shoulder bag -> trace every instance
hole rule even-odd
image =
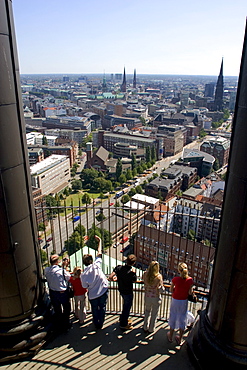
[[[188,301],[192,302],[193,303],[197,303],[198,299],[195,293],[193,291],[191,295],[190,293],[188,296]]]

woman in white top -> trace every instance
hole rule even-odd
[[[162,276],[159,272],[159,263],[156,261],[152,261],[143,276],[145,292],[145,311],[144,324],[143,328],[146,333],[149,332],[149,333],[153,332],[155,328],[155,324],[161,302],[160,288],[164,287],[163,286],[163,281]],[[150,322],[149,320],[150,316]],[[149,325],[148,322],[149,321]]]

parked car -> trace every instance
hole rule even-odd
[[[61,256],[66,252],[66,248],[64,247],[59,254],[59,256]]]
[[[108,205],[111,206],[115,204],[112,202]]]
[[[52,237],[49,237],[46,241],[46,242],[50,242],[52,239]]]
[[[126,251],[130,248],[130,245],[129,245],[125,247],[121,250],[120,249],[120,253],[124,253]]]
[[[48,243],[46,244],[41,248],[46,249],[51,245]]]

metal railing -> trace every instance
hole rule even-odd
[[[211,272],[215,254],[215,241],[209,239],[202,241],[200,232],[204,226],[211,227],[211,235],[215,234],[215,224],[220,221],[210,215],[210,222],[205,222],[206,216],[193,211],[187,212],[177,212],[175,208],[171,211],[168,207],[165,211],[161,206],[154,210],[144,205],[139,204],[134,210],[124,206],[120,207],[102,201],[90,205],[68,206],[36,207],[37,223],[45,225],[44,231],[39,231],[39,242],[43,267],[47,266],[50,254],[57,253],[63,256],[69,256],[71,272],[75,266],[83,266],[82,261],[83,254],[88,253],[94,254],[95,252],[92,248],[91,235],[97,233],[102,236],[103,248],[103,259],[102,268],[105,274],[109,275],[117,264],[122,264],[128,254],[133,253],[138,257],[136,265],[138,278],[138,283],[134,284],[134,300],[131,314],[137,316],[143,316],[144,310],[144,291],[142,281],[142,274],[152,260],[157,260],[160,264],[161,272],[163,276],[165,289],[158,317],[167,321],[171,296],[169,290],[170,281],[177,273],[177,266],[180,261],[186,262],[189,268],[189,272],[194,281],[199,300],[196,304],[189,303],[189,308],[193,313],[205,306],[209,289]],[[121,299],[117,289],[116,283],[111,282],[107,310],[111,313],[120,313],[122,306]],[[177,225],[177,219],[182,227],[179,231]],[[183,232],[187,229],[187,235]]]

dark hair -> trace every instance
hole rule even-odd
[[[83,264],[87,266],[88,266],[93,263],[93,259],[92,255],[88,254],[87,254],[83,256]]]
[[[130,256],[129,254],[126,261],[127,265],[131,265],[130,266],[134,265],[137,259],[137,258],[134,254],[130,254]]]

